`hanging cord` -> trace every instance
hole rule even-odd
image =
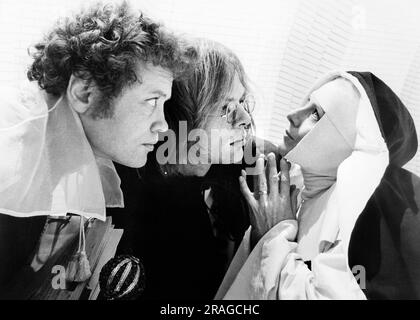
[[[91,275],[91,270],[90,266],[89,261],[86,254],[86,241],[84,221],[84,217],[80,216],[79,236],[78,247],[76,254],[74,254],[71,260],[68,265],[66,273],[66,280],[73,282],[83,282],[89,279]]]
[[[82,216],[80,216],[80,220],[79,235],[78,253],[86,253],[85,250],[86,249],[85,242],[86,242],[85,237],[84,219],[84,217]]]

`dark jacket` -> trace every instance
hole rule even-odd
[[[415,127],[412,119],[407,109],[394,92],[385,83],[369,72],[349,72],[359,80],[366,91],[372,105],[383,136],[389,150],[390,162],[380,184],[368,202],[364,210],[357,220],[351,236],[349,250],[349,260],[350,268],[356,265],[362,265],[366,271],[366,287],[364,291],[368,299],[420,299],[420,178],[406,170],[401,168],[416,154],[418,145]]]
[[[205,177],[191,177],[181,176],[165,177],[149,158],[147,166],[141,172],[139,177],[137,170],[118,165],[116,167],[122,181],[122,188],[124,195],[125,209],[112,209],[108,210],[117,226],[125,229],[123,238],[120,243],[118,253],[128,253],[137,256],[143,263],[146,273],[146,290],[140,299],[212,299],[216,292],[228,267],[234,251],[242,239],[244,232],[249,225],[247,204],[240,193],[238,179],[242,165],[213,165]],[[215,219],[212,224],[202,192],[209,187],[214,191],[214,204],[210,212]]]
[[[36,248],[47,218],[45,216],[25,218],[18,218],[3,214],[0,214],[0,297],[7,293],[7,288],[12,280],[21,269],[30,262],[30,260]]]

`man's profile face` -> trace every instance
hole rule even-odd
[[[94,119],[89,111],[80,115],[84,130],[95,154],[100,157],[106,158],[130,167],[141,167],[145,165],[147,158],[147,153],[151,151],[158,140],[158,132],[166,131],[168,127],[164,117],[164,102],[170,98],[173,76],[171,72],[158,66],[154,66],[151,64],[139,63],[136,71],[140,81],[126,87],[111,103],[113,114],[111,118]],[[94,110],[92,105],[89,109]]]

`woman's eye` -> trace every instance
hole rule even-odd
[[[158,99],[160,98],[154,97],[156,98],[147,99],[146,101],[152,108],[156,108],[157,107]]]
[[[226,113],[226,111],[228,107],[228,105],[224,105],[221,109],[221,116],[224,116]]]
[[[319,121],[320,119],[319,113],[318,113],[317,109],[314,109],[311,114],[311,116],[315,121]]]

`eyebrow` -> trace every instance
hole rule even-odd
[[[170,96],[168,97],[166,93],[160,90],[153,90],[155,91],[151,91],[150,94],[156,94],[161,96],[165,98],[168,98],[169,100]]]
[[[320,111],[321,109],[323,113],[324,112],[326,111],[322,108],[321,104],[317,101],[317,99],[312,97],[312,93],[311,93],[309,98],[311,99],[309,100],[313,106],[314,105],[318,110],[319,107]]]
[[[231,97],[228,98],[224,101],[227,103],[229,103],[236,100],[235,98]],[[245,90],[244,92],[241,96],[239,100],[241,100],[246,97],[247,94]]]
[[[313,92],[314,93],[313,91],[309,96],[309,101],[311,101],[316,104],[318,104],[317,101],[313,96]]]

